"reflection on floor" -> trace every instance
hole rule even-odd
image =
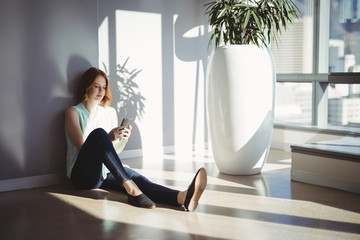
[[[347,192],[290,181],[290,153],[272,149],[262,174],[251,176],[232,176],[219,173],[211,157],[204,153],[194,153],[189,156],[165,155],[160,158],[146,158],[126,160],[125,162],[156,182],[181,190],[186,189],[198,167],[205,167],[208,172],[208,186],[201,199],[197,211],[192,213],[186,212],[181,208],[174,208],[158,204],[156,209],[144,210],[126,204],[126,196],[122,193],[103,190],[80,191],[75,189],[68,183],[42,188],[0,193],[0,239],[170,239],[360,239],[360,195]]]

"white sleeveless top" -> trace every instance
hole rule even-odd
[[[82,103],[78,103],[80,104],[72,107],[78,112],[81,129],[85,140],[92,131],[97,128],[103,128],[106,132],[110,132],[114,128],[118,126],[118,121],[116,111],[113,107],[103,107],[98,105],[96,110],[94,114],[90,114]],[[72,170],[78,155],[78,151],[77,149],[69,137],[65,130],[66,135],[67,145],[67,176],[70,178]],[[109,172],[103,164],[103,175],[105,179],[108,172]]]

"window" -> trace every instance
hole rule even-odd
[[[328,120],[330,125],[339,126],[360,127],[360,84],[333,84],[329,86],[328,111]]]
[[[287,30],[283,30],[281,36],[280,41],[278,45],[274,44],[271,48],[276,64],[276,70],[278,74],[285,73],[290,73],[295,74],[302,73],[304,74],[313,72],[313,43],[314,21],[314,17],[313,0],[299,0],[295,2],[299,10],[298,19],[294,19],[295,23],[289,26]]]
[[[281,35],[281,41],[278,45],[271,48],[274,56],[277,74],[277,92],[275,112],[275,120],[277,124],[298,124],[323,128],[338,129],[360,133],[360,0],[294,0],[300,11],[299,17],[294,25]],[[336,75],[340,73],[340,78]]]
[[[360,79],[360,73],[331,73],[330,75],[328,89],[328,124],[331,126],[338,126],[352,128],[360,128],[360,84],[358,79]]]
[[[329,46],[329,72],[360,72],[360,0],[331,0],[330,3]]]
[[[275,117],[278,121],[295,123],[306,124],[308,125],[312,123],[312,83],[302,83],[282,82],[277,84],[276,89],[276,98]]]

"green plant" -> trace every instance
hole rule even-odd
[[[298,9],[292,0],[216,0],[208,3],[203,6],[207,6],[206,13],[209,17],[209,24],[214,30],[209,41],[209,46],[215,37],[215,46],[218,47],[222,40],[224,44],[255,44],[259,47],[262,43],[265,47],[273,41],[277,43],[282,30],[282,29],[286,29],[288,25],[294,23],[293,18],[297,16],[296,12]]]

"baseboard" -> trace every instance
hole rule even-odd
[[[43,187],[67,181],[67,178],[65,172],[63,173],[58,173],[50,174],[35,176],[19,178],[12,179],[0,180],[0,192],[10,191],[24,189],[29,189],[39,187]]]
[[[143,150],[141,149],[134,149],[132,150],[125,150],[120,153],[119,156],[122,159],[136,158],[143,157]],[[164,146],[163,149],[163,153],[166,154],[171,154],[175,152],[175,150],[174,146]]]
[[[360,194],[360,188],[359,183],[351,182],[347,181],[343,179],[336,178],[325,176],[315,174],[308,172],[296,170],[291,170],[291,180],[320,186],[328,187]]]
[[[134,158],[143,157],[143,150],[141,149],[135,149],[131,150],[125,150],[119,154],[119,156],[121,159],[125,159]],[[175,152],[175,146],[164,146],[163,149],[163,154],[174,154]],[[207,149],[209,148],[209,144],[206,142],[203,147],[205,148],[203,149]],[[195,145],[193,145],[192,150],[196,150],[197,149]]]
[[[119,155],[120,159],[136,158],[144,156],[143,155],[142,149],[135,149],[133,150],[126,150],[122,151]]]
[[[34,176],[19,178],[0,180],[0,192],[19,190],[24,189],[28,189],[47,186],[56,184],[67,181],[66,173],[55,173],[53,174],[49,174]],[[143,153],[142,149],[137,149],[133,150],[125,150],[119,154],[120,159],[135,158],[142,157]],[[165,146],[163,149],[164,154],[169,154],[174,153],[174,146]]]

